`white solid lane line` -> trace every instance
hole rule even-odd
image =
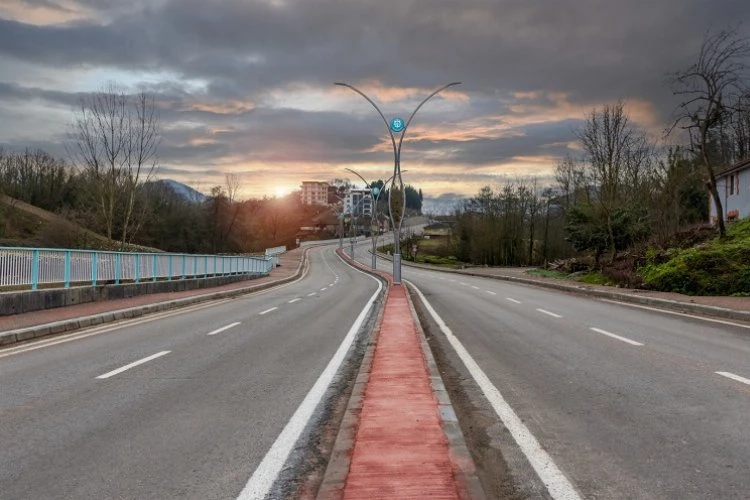
[[[489,378],[427,300],[419,289],[410,283],[431,316],[444,334],[503,423],[512,436],[547,489],[551,497],[556,500],[580,500],[581,498],[575,488],[515,412]]]
[[[273,311],[277,310],[279,308],[277,307],[273,307],[259,313],[259,315],[264,315]]]
[[[557,314],[543,309],[537,308],[536,310],[541,313],[548,315],[552,317],[558,318],[562,318],[562,316]]]
[[[643,346],[644,344],[612,333],[595,327],[589,328],[593,331],[601,334],[621,341],[635,346]]]
[[[113,376],[121,373],[134,367],[155,359],[165,355],[172,351],[163,351],[147,357],[129,364],[117,369],[96,377],[98,379],[106,379]]]
[[[209,336],[215,335],[229,329],[241,324],[241,322],[235,322],[230,324],[223,327],[217,329],[207,334]]]
[[[497,295],[496,293],[492,291],[486,290],[487,293],[491,295]]]
[[[714,372],[717,374],[730,379],[749,385],[750,385],[750,379],[745,378],[735,374],[728,372]]]
[[[295,298],[289,301],[288,302],[289,304],[297,302],[301,300],[300,298]]]
[[[238,500],[252,500],[266,498],[292,450],[333,380],[336,373],[343,362],[360,329],[382,289],[382,282],[371,276],[377,283],[378,288],[369,299],[352,325],[343,340],[318,378],[262,460],[238,496]],[[363,273],[354,267],[357,272]]]
[[[506,297],[506,300],[516,304],[521,304],[522,302],[512,298],[508,297]]]

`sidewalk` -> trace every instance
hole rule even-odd
[[[448,443],[442,430],[437,403],[432,391],[403,285],[390,288],[361,413],[359,427],[356,434],[351,464],[343,494],[345,499],[404,498],[455,499],[459,496],[448,451]]]
[[[358,379],[359,388],[353,393],[322,485],[317,498],[321,500],[360,499],[483,499],[484,494],[475,473],[475,468],[433,358],[414,316],[405,286],[392,286],[389,273],[376,272],[388,281],[389,287],[380,322],[376,328],[374,349],[366,354]]]
[[[304,253],[304,249],[298,248],[280,255],[280,266],[275,268],[266,276],[216,287],[176,292],[143,295],[130,298],[96,302],[0,317],[0,332],[4,332],[71,320],[78,318],[110,313],[182,299],[194,299],[192,303],[215,298],[221,298],[222,294],[244,290],[248,293],[268,287],[275,283],[289,280],[301,271],[301,266]]]

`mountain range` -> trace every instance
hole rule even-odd
[[[154,182],[158,184],[164,185],[183,198],[188,201],[197,203],[201,203],[205,201],[207,197],[203,194],[189,186],[171,179],[162,179]]]

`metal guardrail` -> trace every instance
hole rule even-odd
[[[173,280],[241,274],[262,275],[268,274],[274,266],[274,259],[278,259],[278,253],[268,256],[237,256],[115,252],[99,251],[0,247],[0,287],[30,287],[35,291],[40,285],[68,287],[72,285],[112,283],[118,285],[124,282],[140,283],[144,281]]]
[[[271,258],[273,262],[273,267],[276,267],[280,265],[280,255],[286,252],[286,246],[281,246],[277,247],[270,248],[265,250],[265,256]]]

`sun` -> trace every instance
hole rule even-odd
[[[279,185],[274,187],[273,190],[274,195],[279,198],[283,197],[287,195],[291,192],[291,189],[287,186],[283,186]]]

